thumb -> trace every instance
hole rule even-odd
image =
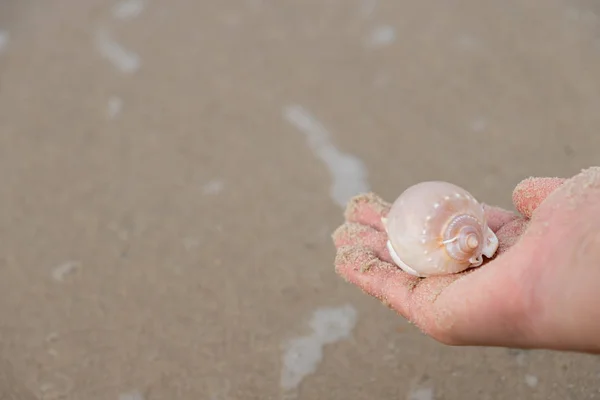
[[[566,179],[562,178],[542,178],[532,177],[524,180],[517,184],[513,192],[512,197],[513,203],[519,213],[520,212],[525,218],[531,218],[532,214],[537,208],[546,198],[550,194],[564,183]]]

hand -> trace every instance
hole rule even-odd
[[[591,168],[568,180],[557,178],[530,178],[519,183],[513,193],[513,202],[520,215],[495,207],[484,205],[489,225],[499,238],[499,248],[495,258],[479,267],[454,275],[425,278],[413,277],[395,266],[386,248],[387,237],[380,221],[391,205],[372,194],[356,196],[349,204],[345,212],[346,222],[332,235],[337,251],[335,263],[337,273],[370,295],[375,297],[417,326],[424,333],[445,344],[495,346],[600,352],[600,293],[600,168]]]

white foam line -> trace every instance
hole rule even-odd
[[[81,267],[81,263],[74,261],[68,261],[55,268],[52,272],[52,276],[55,280],[60,282],[64,281],[65,277],[77,268]]]
[[[225,184],[223,180],[219,179],[213,179],[203,185],[202,189],[204,194],[210,195],[214,195],[220,193],[223,189]]]
[[[107,106],[107,114],[108,118],[112,120],[118,117],[122,110],[123,106],[123,100],[117,96],[113,96],[109,98]]]
[[[303,133],[305,134],[309,145],[313,151],[325,164],[328,168],[333,180],[330,190],[330,195],[335,202],[340,206],[345,207],[347,203],[353,196],[370,190],[367,180],[367,173],[365,165],[360,159],[353,155],[341,152],[331,141],[331,135],[320,122],[313,117],[309,112],[299,105],[292,105],[284,108],[283,113],[285,119]]]
[[[395,41],[396,37],[395,27],[388,25],[382,25],[373,29],[368,39],[367,44],[372,47],[382,47],[387,46],[391,44]]]
[[[132,19],[140,15],[145,7],[145,0],[125,0],[118,3],[113,7],[112,12],[113,16],[118,19],[127,20]]]
[[[133,73],[139,70],[141,63],[140,57],[135,53],[124,48],[118,43],[104,30],[99,30],[96,34],[96,44],[99,51],[103,57],[110,61],[113,65],[115,67],[124,73]]]
[[[356,324],[357,312],[351,305],[341,307],[325,308],[318,309],[314,312],[310,322],[312,333],[306,336],[295,338],[286,343],[283,358],[283,364],[280,383],[282,388],[286,391],[296,389],[305,377],[315,372],[323,357],[323,346],[349,337]]]
[[[408,400],[434,400],[434,392],[433,388],[420,388],[408,394]]]
[[[140,391],[136,390],[135,391],[124,393],[119,394],[118,399],[121,400],[143,400],[146,398],[145,397]]]
[[[7,48],[9,40],[9,36],[8,32],[1,30],[0,31],[0,54]]]
[[[528,386],[532,388],[536,387],[538,385],[539,381],[539,380],[536,376],[528,374],[526,375],[525,376],[525,381]]]

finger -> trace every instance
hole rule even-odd
[[[366,248],[357,246],[344,246],[339,249],[335,260],[336,272],[349,282],[355,285],[368,294],[378,299],[388,306],[394,308],[397,312],[406,317],[408,316],[408,300],[412,289],[416,286],[420,279],[409,275],[392,264],[379,259],[374,252]]]
[[[488,225],[493,232],[495,233],[504,225],[518,218],[518,216],[513,212],[504,209],[499,207],[483,204],[483,206]]]
[[[517,210],[526,218],[530,218],[538,206],[545,200],[547,196],[563,184],[566,179],[560,178],[538,178],[532,177],[524,180],[517,184],[513,192],[512,199]]]
[[[431,277],[418,281],[407,297],[402,293],[394,288],[391,292],[386,294],[390,300],[392,307],[396,309],[401,309],[408,308],[408,319],[420,328],[425,333],[439,340],[445,341],[444,335],[446,334],[449,328],[440,323],[440,315],[438,314],[436,301],[450,285],[474,271],[470,270],[457,274],[453,274]]]
[[[531,338],[530,329],[533,312],[531,308],[532,286],[540,278],[530,271],[535,255],[531,250],[536,247],[530,240],[538,240],[525,234],[522,240],[511,249],[500,257],[447,285],[435,300],[430,309],[425,305],[419,313],[430,316],[428,323],[432,324],[432,334],[436,339],[448,344],[463,345],[522,345]]]
[[[356,223],[345,223],[337,229],[332,236],[335,247],[338,248],[345,246],[362,247],[367,248],[374,252],[379,259],[393,264],[393,260],[391,257],[387,248],[387,235],[369,226],[363,225]]]
[[[349,202],[345,211],[345,217],[348,222],[354,222],[369,226],[379,231],[385,231],[381,218],[387,214],[391,205],[373,193],[368,193],[353,197]]]
[[[505,252],[517,242],[526,229],[529,223],[529,220],[525,218],[518,218],[502,226],[496,233],[497,238],[499,243],[497,253],[499,255]]]

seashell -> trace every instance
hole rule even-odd
[[[395,263],[403,270],[412,275],[422,277],[459,273],[469,268],[480,266],[483,262],[483,256],[490,258],[494,255],[498,247],[498,239],[487,224],[483,207],[470,193],[457,185],[440,181],[430,181],[416,184],[405,190],[394,202],[387,216],[382,219],[388,238],[387,247]]]

